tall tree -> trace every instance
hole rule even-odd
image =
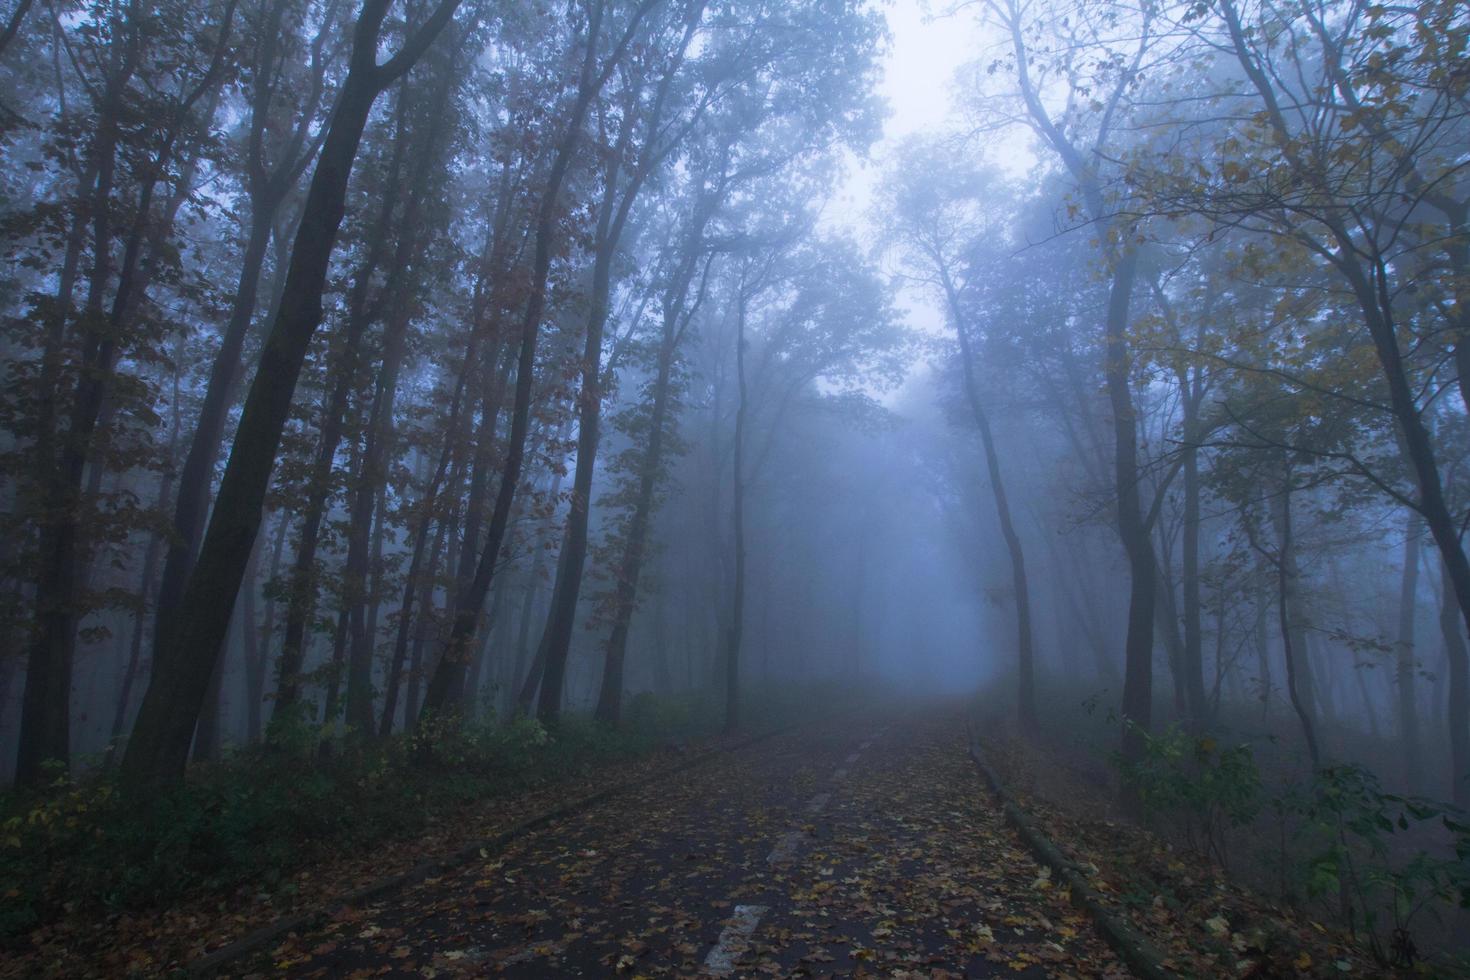
[[[386,63],[377,63],[382,28],[391,0],[365,0],[355,26],[349,68],[324,138],[303,210],[286,276],[282,302],[262,350],[195,568],[184,590],[178,617],[155,654],[154,672],[123,761],[123,774],[134,786],[165,782],[182,777],[196,720],[224,640],[235,598],[259,527],[264,496],[301,367],[321,317],[321,299],[329,261],[345,208],[346,188],[367,117],[380,92],[411,68],[452,18],[460,0],[441,0],[427,19]]]

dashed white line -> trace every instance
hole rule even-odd
[[[823,792],[816,795],[808,802],[807,811],[810,814],[817,814],[821,812],[830,800],[830,793]]]
[[[716,945],[711,949],[704,962],[703,972],[705,976],[728,977],[735,971],[735,962],[749,946],[749,941],[762,916],[768,911],[768,907],[760,905],[737,905],[731,918],[722,932]]]
[[[789,862],[794,860],[796,851],[801,843],[804,836],[803,830],[791,830],[781,835],[777,840],[776,845],[767,857],[767,863],[772,864],[777,864]]]
[[[847,765],[852,765],[859,759],[861,749],[848,755],[845,761]]]

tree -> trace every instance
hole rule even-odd
[[[941,148],[911,143],[898,151],[905,168],[890,174],[880,220],[904,253],[906,275],[938,292],[958,340],[964,392],[974,424],[980,433],[992,498],[1010,562],[1017,626],[1017,711],[1023,730],[1035,732],[1038,724],[1035,697],[1032,607],[1023,546],[1012,516],[996,444],[977,378],[975,339],[976,330],[965,295],[971,289],[969,264],[980,265],[985,260],[974,253],[983,241],[996,235],[976,213],[984,186],[995,181],[957,168]]]
[[[516,365],[516,381],[508,445],[485,543],[474,565],[474,575],[457,589],[449,634],[425,694],[424,714],[458,710],[463,693],[463,682],[475,631],[499,558],[519,484],[529,428],[537,342],[544,310],[562,185],[582,138],[582,127],[593,102],[623,59],[646,17],[660,0],[642,0],[621,25],[609,19],[607,31],[615,40],[599,66],[599,50],[608,4],[595,0],[588,5],[585,49],[574,97],[541,194],[534,235],[535,249],[530,288],[522,321]]]
[[[167,637],[193,563],[208,509],[213,474],[223,438],[226,416],[238,385],[244,346],[256,309],[262,271],[277,216],[313,157],[325,130],[318,116],[329,92],[327,74],[334,60],[340,27],[336,2],[315,13],[299,0],[262,0],[246,13],[252,20],[248,115],[246,126],[243,182],[250,209],[235,298],[211,370],[205,396],[180,473],[171,531],[156,603],[154,639],[156,659]],[[321,19],[311,43],[302,43],[298,24],[314,13]]]
[[[331,253],[344,211],[346,187],[368,115],[379,94],[415,64],[453,16],[459,0],[440,0],[431,15],[386,63],[377,64],[379,43],[390,0],[366,0],[355,25],[349,67],[320,151],[292,251],[281,304],[262,350],[196,565],[183,592],[179,615],[156,653],[153,674],[123,761],[123,775],[135,786],[181,779],[193,731],[228,625],[235,598],[259,526],[264,495],[307,347],[321,319],[321,297]]]
[[[1063,164],[1074,183],[1087,219],[1095,224],[1111,283],[1103,320],[1105,377],[1113,429],[1113,463],[1117,529],[1129,562],[1130,592],[1125,658],[1122,753],[1127,763],[1140,761],[1152,717],[1152,662],[1157,570],[1149,526],[1141,500],[1137,417],[1130,385],[1132,362],[1128,341],[1131,305],[1139,266],[1137,233],[1111,196],[1106,161],[1114,155],[1115,126],[1128,107],[1126,98],[1156,40],[1149,11],[1120,25],[1115,11],[1103,10],[1090,17],[1078,8],[1076,26],[1058,15],[1051,24],[1073,35],[1039,58],[1026,38],[1032,29],[1019,2],[994,0],[986,7],[1010,39],[1010,67],[1028,124]],[[1067,81],[1070,101],[1084,91],[1096,91],[1091,117],[1076,118],[1071,101],[1060,123],[1045,104],[1044,84],[1033,77],[1034,66],[1044,64]],[[1090,51],[1096,56],[1094,77],[1085,77],[1081,53]],[[1124,802],[1135,809],[1138,804],[1129,785],[1124,785]]]
[[[134,8],[101,13],[98,27],[114,40],[95,61],[101,76],[81,83],[92,93],[95,135],[87,150],[83,178],[93,245],[85,306],[81,317],[71,324],[71,300],[84,225],[79,214],[59,285],[58,304],[41,359],[40,381],[49,400],[60,379],[60,361],[69,327],[75,330],[80,349],[64,432],[57,427],[59,413],[50,408],[41,411],[34,449],[41,504],[34,626],[23,702],[17,783],[34,784],[42,780],[46,761],[69,763],[71,675],[87,548],[82,536],[84,480],[90,461],[99,479],[102,460],[95,437],[116,393],[114,374],[125,345],[141,341],[140,311],[165,252],[174,217],[190,191],[198,153],[209,130],[228,63],[229,39],[234,25],[235,3],[231,0],[219,9],[212,36],[197,47],[208,53],[202,62],[187,58],[171,73],[170,60],[192,46],[176,9],[159,16]],[[141,166],[121,168],[127,126],[136,125],[136,114],[158,113],[162,121],[141,144]],[[132,212],[124,227],[113,226],[124,199]],[[121,232],[121,254],[114,268],[115,237]]]

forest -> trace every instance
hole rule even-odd
[[[1470,976],[1470,7],[1448,0],[0,0],[0,976],[302,975],[733,976]]]

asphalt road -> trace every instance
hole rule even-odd
[[[426,881],[378,904],[345,911],[320,932],[291,939],[255,970],[295,976],[724,977],[794,976],[947,977],[1128,976],[1009,830],[968,760],[959,714],[936,710],[892,716],[854,716],[798,728],[605,802],[439,878]]]

